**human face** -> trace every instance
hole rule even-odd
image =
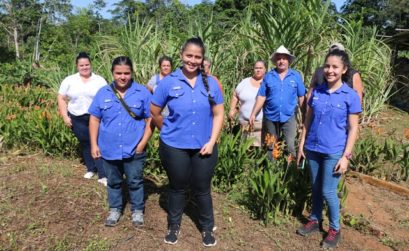
[[[339,56],[329,56],[326,61],[324,65],[324,74],[328,84],[331,84],[342,83],[342,75],[346,73],[347,69]]]
[[[185,75],[189,77],[191,76],[195,76],[200,68],[204,57],[202,48],[197,45],[193,44],[188,44],[185,49],[181,54],[181,57],[183,64],[182,70]]]
[[[166,76],[171,73],[171,69],[172,69],[170,61],[165,60],[163,61],[162,62],[160,66],[160,72],[162,76]]]
[[[115,86],[118,90],[122,91],[126,90],[131,82],[132,76],[132,72],[131,68],[127,65],[115,65],[113,70],[112,72],[113,78],[115,82]]]
[[[266,69],[263,63],[262,62],[258,62],[254,65],[253,72],[253,78],[257,80],[261,79],[263,78],[266,71]]]
[[[206,74],[210,74],[210,69],[211,65],[209,61],[205,60],[203,61],[204,71]]]
[[[279,73],[284,72],[288,70],[289,66],[289,56],[285,54],[277,54],[274,59],[275,59],[276,68]]]
[[[79,58],[77,62],[77,71],[79,72],[80,76],[85,77],[89,77],[91,74],[91,68],[92,70],[91,64],[89,60],[90,59],[84,58]]]

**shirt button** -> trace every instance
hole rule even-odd
[[[192,139],[194,136],[195,135],[192,135]]]
[[[194,114],[197,112],[193,111],[193,115]]]
[[[191,123],[194,125],[195,125],[195,122]]]
[[[195,101],[197,100],[193,100],[193,103],[197,102]]]
[[[119,145],[119,147],[122,147],[122,145]]]
[[[323,122],[318,123],[321,125],[322,123]]]
[[[122,123],[118,123],[119,127],[121,124]]]
[[[120,110],[118,113],[121,114]]]
[[[192,90],[192,93],[194,93],[194,90]]]
[[[121,134],[118,135],[121,136]]]

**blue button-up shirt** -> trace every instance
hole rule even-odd
[[[274,122],[286,122],[293,116],[298,102],[298,97],[305,96],[306,90],[300,73],[290,68],[283,80],[281,80],[278,72],[274,69],[268,72],[263,80],[258,93],[258,96],[267,97],[263,108],[263,116],[267,119]]]
[[[97,93],[89,109],[90,114],[100,119],[100,124],[98,138],[98,145],[103,158],[109,160],[120,160],[126,158],[132,157],[135,153],[136,146],[140,141],[144,134],[145,126],[145,118],[150,118],[150,104],[151,94],[145,87],[135,82],[133,82],[123,97],[124,101],[137,116],[137,119],[132,118],[115,95],[110,86],[102,87]]]
[[[163,107],[167,105],[169,109],[169,115],[164,120],[160,135],[161,139],[166,144],[176,148],[185,149],[199,149],[208,142],[211,136],[213,121],[213,113],[208,98],[208,94],[202,81],[202,74],[198,74],[194,87],[190,86],[180,68],[162,79],[153,95],[152,102],[155,106]],[[222,104],[224,99],[215,79],[209,76],[207,78],[209,87],[210,95],[214,100],[216,104]]]
[[[326,83],[316,87],[313,92],[308,104],[313,109],[313,115],[309,130],[306,139],[305,148],[309,150],[327,154],[333,154],[344,150],[348,135],[348,115],[361,113],[362,111],[360,100],[357,92],[344,83],[342,86],[332,93],[329,93],[327,84]]]

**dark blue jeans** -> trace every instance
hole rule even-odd
[[[107,160],[103,159],[103,164],[107,177],[107,186],[109,207],[112,209],[117,209],[122,211],[124,202],[123,197],[122,184],[124,180],[123,176],[125,173],[125,178],[129,191],[130,203],[132,212],[136,210],[140,211],[144,211],[144,190],[143,169],[146,158],[146,152],[135,154],[133,157],[121,160]]]
[[[88,172],[97,172],[99,178],[105,177],[104,169],[102,165],[102,161],[100,159],[94,160],[91,154],[91,148],[89,132],[89,115],[87,114],[80,116],[75,116],[69,113],[69,117],[71,118],[72,130],[74,134],[79,141],[82,149],[83,158]]]
[[[214,226],[214,219],[211,192],[211,181],[217,161],[218,155],[217,146],[216,144],[211,155],[204,156],[200,155],[200,149],[178,149],[165,144],[163,141],[160,141],[159,152],[160,158],[169,179],[168,202],[168,224],[172,225],[176,224],[180,225],[185,204],[185,195],[189,186],[197,201],[199,216],[199,224],[202,231],[212,231]]]
[[[337,195],[337,188],[341,175],[334,173],[334,168],[340,158],[342,157],[343,151],[333,154],[326,154],[307,150],[305,151],[308,162],[310,168],[312,192],[312,212],[309,218],[312,220],[316,220],[320,221],[322,218],[323,202],[326,201],[329,212],[329,227],[338,231],[340,228],[339,218],[340,210],[340,206],[339,199]]]

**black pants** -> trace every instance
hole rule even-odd
[[[218,158],[217,146],[216,144],[211,155],[200,156],[200,149],[178,149],[165,144],[162,140],[160,140],[159,153],[162,163],[168,176],[170,185],[168,193],[168,225],[176,224],[180,225],[184,208],[187,189],[190,187],[197,201],[199,214],[199,224],[202,231],[212,231],[214,224],[214,219],[211,192],[211,181]]]
[[[105,177],[105,172],[103,168],[101,159],[93,160],[91,153],[91,148],[89,132],[89,114],[79,116],[75,116],[69,113],[69,117],[71,118],[72,128],[73,133],[79,141],[82,149],[83,158],[88,172],[97,172],[100,179],[101,178]]]

